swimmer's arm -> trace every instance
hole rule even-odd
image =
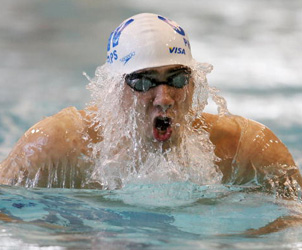
[[[1,222],[10,223],[15,223],[26,224],[39,226],[43,228],[52,229],[65,229],[65,227],[63,226],[50,223],[38,221],[29,221],[31,222],[21,220],[21,219],[4,214],[6,213],[0,212],[0,220]]]
[[[47,186],[47,177],[42,175],[47,175],[47,172],[52,168],[61,164],[69,164],[67,165],[77,164],[81,155],[87,154],[86,145],[83,135],[85,134],[85,123],[80,112],[74,108],[70,107],[63,110],[57,114],[47,118],[37,123],[26,132],[17,143],[7,158],[0,165],[0,184],[17,185],[26,185],[26,179],[33,180],[39,175],[39,179],[44,181],[46,183],[40,183],[39,186]]]
[[[243,184],[249,182],[256,173],[261,181],[265,182],[265,177],[277,177],[275,183],[287,181],[296,181],[298,185],[302,186],[301,176],[297,167],[290,153],[286,147],[273,132],[262,124],[237,116],[221,116],[204,113],[203,117],[205,130],[209,132],[211,140],[215,146],[215,153],[219,156],[221,160],[218,164],[223,172],[224,178],[224,182],[232,181],[236,184]],[[302,226],[302,217],[298,215],[287,215],[279,218],[261,228],[248,230],[243,234],[247,236],[258,236],[277,232],[289,228]],[[235,175],[232,165],[236,160],[238,168]],[[287,195],[283,185],[283,197],[292,198],[291,194]],[[282,165],[289,167],[287,171],[281,168]]]
[[[290,216],[282,216],[262,227],[257,229],[250,229],[243,233],[246,236],[258,236],[279,232],[281,231],[289,228],[300,227],[302,226],[302,218],[299,216],[294,216],[288,215]]]
[[[272,131],[263,125],[254,121],[238,116],[229,115],[220,117],[219,116],[205,113],[203,116],[207,125],[206,129],[210,134],[210,138],[215,146],[215,153],[221,160],[218,164],[224,176],[223,179],[224,183],[230,182],[236,184],[242,184],[247,183],[256,177],[259,183],[262,184],[272,176],[284,182],[288,176],[293,181],[297,181],[300,186],[302,185],[302,179],[298,169],[288,149]]]
[[[272,188],[276,188],[281,190],[284,189],[286,185],[294,187],[296,181],[300,187],[302,184],[302,178],[298,168],[295,163],[291,154],[288,149],[274,133],[267,127],[261,124],[251,120],[241,123],[241,138],[238,147],[237,154],[237,161],[243,165],[247,169],[249,168],[254,170],[259,183],[266,184],[268,189]],[[237,118],[242,120],[244,118]]]

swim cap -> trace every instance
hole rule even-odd
[[[192,58],[190,45],[188,37],[184,30],[176,23],[169,19],[159,15],[147,13],[143,13],[134,16],[121,23],[111,34],[108,41],[107,50],[107,59],[106,63],[111,70],[120,73],[125,73],[127,74],[140,69],[176,64],[181,64],[186,66],[190,66],[192,62]]]

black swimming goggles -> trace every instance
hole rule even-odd
[[[125,81],[130,87],[136,91],[141,92],[145,92],[152,88],[156,87],[163,84],[173,87],[178,88],[182,88],[189,83],[189,82],[191,75],[191,69],[187,67],[183,67],[175,69],[174,69],[168,73],[168,76],[166,81],[159,81],[152,77],[152,73],[140,72],[134,72],[126,75],[125,77]]]

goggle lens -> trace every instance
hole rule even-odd
[[[186,85],[188,84],[190,77],[191,73],[190,70],[185,69],[183,71],[168,77],[167,81],[163,82],[160,82],[156,80],[142,74],[133,73],[131,74],[126,75],[125,80],[128,85],[133,89],[136,91],[141,92],[145,92],[152,88],[153,88],[160,85],[165,84],[172,87],[178,88],[182,88]]]

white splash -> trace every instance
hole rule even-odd
[[[145,140],[139,133],[143,114],[136,112],[137,101],[134,97],[131,107],[125,108],[123,104],[124,80],[123,76],[110,72],[105,65],[98,68],[95,77],[90,81],[88,88],[91,92],[92,101],[88,105],[88,107],[95,106],[96,110],[86,109],[93,119],[93,125],[103,140],[97,143],[90,143],[89,146],[92,150],[92,156],[95,163],[95,167],[91,177],[91,181],[100,183],[104,189],[114,189],[123,187],[127,184],[138,183],[165,183],[179,181],[189,181],[200,185],[220,183],[222,175],[215,163],[218,159],[214,153],[214,145],[210,142],[208,133],[202,128],[193,128],[192,123],[196,118],[200,118],[204,109],[207,104],[208,96],[211,95],[218,108],[219,114],[228,114],[225,100],[217,95],[217,91],[209,87],[206,78],[206,74],[211,72],[212,66],[208,64],[203,64],[195,62],[192,68],[192,75],[195,87],[192,108],[192,112],[189,112],[185,117],[186,124],[177,124],[178,127],[182,126],[179,145],[173,146],[168,150],[153,145]]]

